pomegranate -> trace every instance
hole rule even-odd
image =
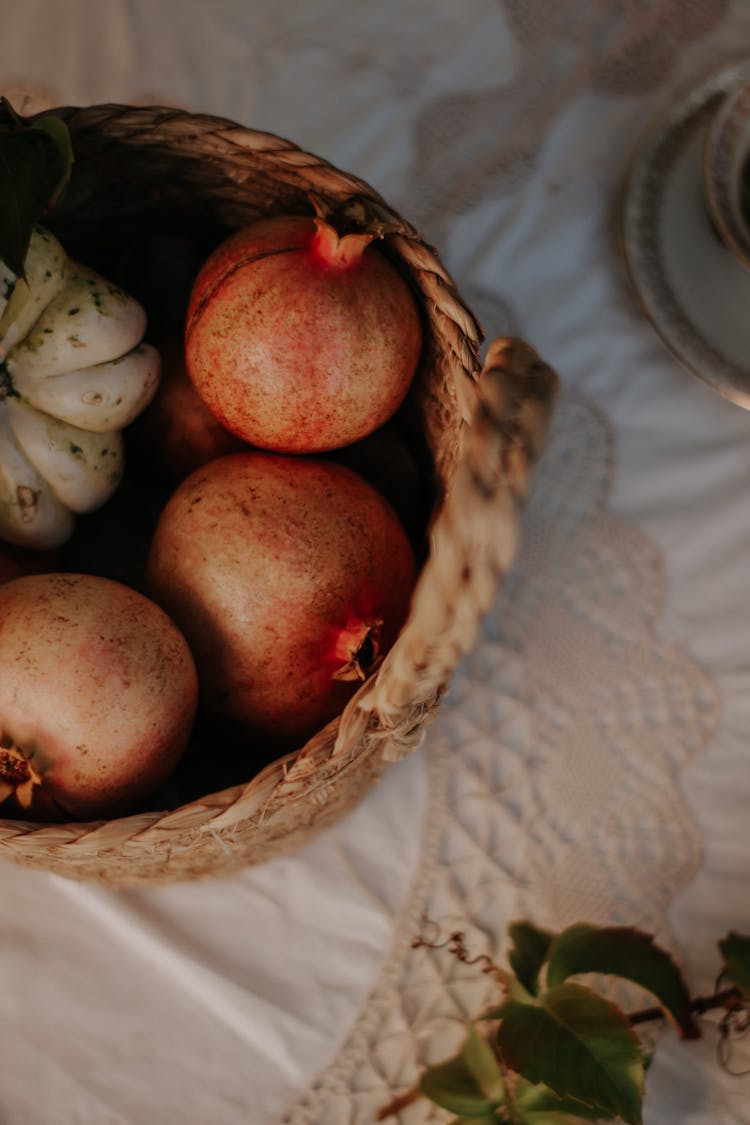
[[[0,799],[38,819],[93,819],[128,811],[169,776],[186,746],[197,706],[197,681],[194,663],[183,636],[161,608],[141,594],[107,578],[57,573],[22,577],[0,587]]]
[[[184,630],[196,660],[203,702],[210,712],[230,720],[230,728],[262,736],[268,746],[289,747],[306,739],[340,711],[355,689],[376,667],[397,636],[407,612],[416,569],[411,546],[393,509],[376,490],[351,470],[326,460],[293,458],[249,450],[219,458],[184,480],[166,505],[156,529],[147,565],[147,589]]]
[[[162,373],[160,385],[155,397],[143,413],[129,428],[125,436],[128,454],[136,463],[159,472],[172,481],[181,480],[192,471],[216,457],[242,448],[244,443],[222,425],[201,399],[186,371],[182,335],[167,335],[155,342],[162,359]]]
[[[395,413],[407,393],[418,363],[422,340],[420,316],[408,285],[388,258],[373,245],[373,232],[340,235],[322,217],[284,216],[260,220],[231,236],[208,259],[196,278],[189,302],[185,337],[187,369],[201,397],[224,426],[247,442],[267,450],[294,453],[329,451],[349,444],[374,431]]]

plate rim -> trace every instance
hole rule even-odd
[[[711,69],[676,96],[648,122],[637,143],[622,181],[618,204],[618,235],[620,250],[634,294],[641,309],[670,353],[688,372],[737,405],[750,410],[750,361],[747,368],[739,367],[709,342],[683,309],[669,285],[667,271],[662,267],[656,238],[644,243],[643,233],[636,249],[641,265],[635,261],[636,251],[632,245],[632,226],[639,226],[652,236],[658,231],[658,208],[666,181],[678,157],[697,131],[707,127],[713,115],[735,85],[750,78],[750,53],[744,52]]]

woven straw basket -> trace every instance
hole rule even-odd
[[[480,378],[478,351],[482,332],[432,249],[368,185],[273,135],[245,129],[228,120],[165,108],[104,105],[57,110],[71,129],[76,160],[70,191],[50,224],[73,256],[98,267],[142,230],[183,229],[217,243],[229,231],[268,213],[312,213],[311,192],[349,229],[376,226],[383,247],[411,283],[423,314],[426,335],[423,360],[408,401],[430,456],[430,485],[434,498],[425,560],[406,625],[380,668],[361,687],[340,716],[297,751],[269,764],[248,780],[168,810],[151,810],[108,821],[56,824],[0,819],[0,855],[25,865],[120,887],[220,875],[291,851],[353,806],[388,764],[419,745],[426,721],[431,717],[461,656],[474,644],[482,616],[490,607],[516,552],[520,511],[531,467],[544,443],[557,383],[555,374],[521,340],[495,340]]]

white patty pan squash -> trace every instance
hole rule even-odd
[[[25,262],[26,281],[21,281],[0,261],[0,538],[20,546],[45,549],[62,545],[72,533],[76,514],[92,511],[102,505],[118,487],[124,468],[124,444],[120,431],[148,405],[158,386],[161,362],[156,348],[142,342],[147,315],[137,301],[92,270],[69,259],[60,243],[48,230],[34,228]]]

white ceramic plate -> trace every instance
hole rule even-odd
[[[640,304],[666,345],[678,360],[719,393],[750,410],[750,269],[722,244],[708,216],[704,192],[704,151],[709,125],[728,93],[750,77],[750,59],[744,58],[714,72],[673,104],[667,114],[647,130],[636,154],[624,187],[620,215],[620,234],[625,261]]]

